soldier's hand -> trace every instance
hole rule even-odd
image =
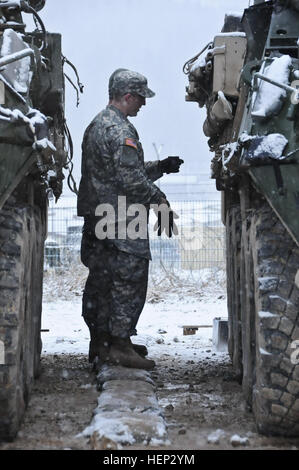
[[[170,174],[171,173],[178,173],[180,170],[180,166],[185,162],[177,156],[171,157],[172,156],[160,161],[160,165],[161,169],[163,172],[164,173]]]
[[[161,198],[160,201],[159,206],[165,205],[170,208],[170,204],[166,198]]]

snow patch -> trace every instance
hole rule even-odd
[[[20,60],[18,60],[19,64],[18,71],[18,76],[17,80],[14,80],[13,85],[17,92],[24,94],[26,94],[28,90],[28,85],[30,81],[30,76],[31,58],[29,57],[25,57]]]
[[[231,437],[230,442],[234,447],[241,446],[245,446],[249,444],[249,440],[248,437],[241,437],[237,434],[236,434]]]
[[[254,136],[249,135],[246,131],[244,131],[239,138],[239,142],[242,143],[247,143],[247,142],[252,140],[256,137]]]
[[[54,152],[56,152],[57,149],[56,148],[48,138],[43,138],[43,139],[35,141],[32,146],[34,150],[40,151],[43,150],[49,149],[53,151]]]
[[[3,40],[1,50],[1,56],[3,57],[10,54],[11,52],[12,40],[11,33],[12,29],[8,29],[4,31],[3,36]]]
[[[225,431],[221,429],[217,429],[217,430],[211,433],[207,438],[207,442],[211,444],[219,444],[221,437],[222,439],[225,435]]]
[[[229,36],[236,37],[246,37],[246,33],[244,32],[236,32],[238,31],[234,32],[218,33],[217,32],[217,37],[231,37]]]
[[[274,314],[270,312],[262,311],[261,310],[258,314],[260,318],[268,318],[276,317],[280,316],[278,314]]]
[[[40,112],[39,110],[31,108],[29,108],[29,110],[28,114],[32,114],[31,121],[33,125],[40,124],[44,124],[44,123],[46,119],[45,115]]]
[[[183,273],[171,279],[171,283],[165,279],[165,273],[156,274],[150,273],[147,302],[137,324],[138,334],[132,341],[147,345],[151,358],[159,357],[165,352],[174,351],[185,360],[192,360],[196,356],[204,355],[204,348],[211,347],[212,339],[212,328],[199,329],[195,335],[183,336],[183,325],[213,325],[214,317],[227,317],[226,289],[225,284],[226,276],[223,270],[203,269],[188,276],[184,277]],[[81,297],[88,272],[85,267],[76,266],[70,272],[70,276],[46,273],[45,277],[42,328],[51,330],[43,335],[43,352],[47,354],[84,354],[88,353],[89,333],[82,316],[82,302]],[[164,344],[159,344],[155,341],[161,337],[159,330],[167,331],[163,334]],[[56,339],[62,336],[63,331],[65,342],[57,344]],[[223,356],[217,353],[215,360]],[[58,293],[53,299],[53,292]],[[157,294],[154,302],[153,293]],[[180,339],[178,343],[174,338]]]
[[[269,295],[269,298],[272,299],[278,299],[289,305],[290,304],[292,303],[289,300],[285,299],[282,297],[278,295]]]
[[[255,102],[252,116],[264,118],[279,111],[283,101],[286,97],[286,91],[276,86],[262,80],[259,80],[259,90]],[[283,84],[288,85],[289,83],[290,68],[292,64],[292,58],[288,55],[283,55],[283,56],[275,58],[271,64],[265,68],[264,75]]]
[[[227,143],[223,148],[222,146],[222,157],[223,167],[226,171],[228,164],[233,157],[237,151],[239,146],[238,142]]]
[[[76,437],[89,437],[96,434],[99,440],[103,439],[113,441],[120,450],[122,445],[131,445],[137,443],[143,443],[144,445],[156,443],[160,445],[165,445],[169,442],[167,436],[166,425],[162,417],[156,415],[150,416],[149,412],[143,413],[137,413],[125,411],[121,412],[117,410],[113,411],[108,411],[95,414],[90,425],[81,433]]]
[[[131,445],[135,443],[135,439],[128,425],[128,424],[121,422],[116,411],[115,413],[110,413],[105,416],[98,414],[95,415],[92,422],[78,437],[88,437],[92,435],[96,432],[100,438],[98,439],[105,438],[119,444],[123,443],[124,444],[131,444]],[[117,448],[121,449],[120,445],[119,447]]]
[[[90,389],[96,387],[92,384],[83,384],[85,385],[81,385],[80,388],[80,389],[84,389],[85,390]]]
[[[269,291],[276,288],[278,281],[277,277],[260,277],[258,278],[260,289],[265,291]]]
[[[0,341],[0,365],[5,365],[5,345],[3,341]]]
[[[28,90],[32,76],[31,70],[31,58],[30,56],[19,59],[12,63],[7,65],[3,73],[17,92],[23,94],[27,94]],[[3,41],[1,49],[1,56],[3,57],[8,55],[12,55],[19,52],[24,49],[30,49],[29,47],[13,29],[6,29],[3,34]]]
[[[40,111],[36,110],[30,109],[30,113],[28,115],[24,115],[19,109],[10,110],[12,109],[5,108],[0,105],[0,112],[5,116],[12,122],[16,122],[21,121],[28,125],[33,135],[36,140],[36,124],[45,123],[47,119]],[[32,148],[37,151],[42,151],[48,149],[52,152],[56,152],[56,148],[53,144],[49,139],[45,137],[44,139],[37,140],[33,143]],[[32,114],[33,112],[33,116],[29,117]]]
[[[283,152],[288,142],[288,140],[281,134],[275,133],[263,137],[254,152],[254,157],[258,157],[262,155],[267,155],[275,159],[283,159],[286,157],[282,157]]]

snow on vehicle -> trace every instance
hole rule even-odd
[[[30,396],[34,379],[39,373],[41,346],[41,321],[44,245],[47,233],[48,196],[51,192],[57,200],[62,193],[63,169],[68,168],[69,162],[65,142],[65,135],[69,136],[64,117],[64,76],[63,65],[66,59],[61,54],[61,35],[47,33],[38,12],[45,4],[45,0],[22,0],[8,1],[0,0],[0,7],[0,439],[13,439],[17,432]],[[22,13],[32,14],[38,27],[33,33],[26,32]]]
[[[189,78],[186,100],[196,102],[207,109],[207,118],[204,124],[204,133],[209,139],[210,150],[215,153],[212,163],[212,176],[216,181],[217,189],[222,192],[223,221],[226,225],[229,328],[229,351],[234,368],[242,383],[245,397],[255,416],[258,429],[262,433],[289,436],[299,436],[299,364],[294,358],[294,348],[299,338],[299,182],[299,99],[297,90],[299,83],[299,44],[298,40],[299,2],[279,0],[267,1],[255,0],[254,5],[246,9],[242,15],[227,14],[222,32],[197,55],[185,64],[184,69]]]

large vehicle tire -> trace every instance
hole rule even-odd
[[[23,207],[11,207],[7,204],[0,212],[0,347],[2,351],[0,357],[0,440],[10,440],[15,437],[28,402],[34,378],[39,372],[41,345],[40,331],[41,326],[43,262],[43,254],[45,235],[45,216],[41,208]]]
[[[226,254],[227,258],[226,262],[227,268],[227,300],[229,316],[228,317],[228,349],[235,373],[241,382],[243,373],[242,358],[241,313],[241,216],[240,205],[237,204],[229,208],[226,215]]]
[[[255,382],[256,355],[255,352],[255,313],[256,309],[254,291],[254,269],[252,255],[252,248],[250,236],[251,226],[250,222],[254,211],[250,209],[246,211],[246,217],[243,216],[242,225],[241,243],[240,270],[240,282],[241,310],[240,314],[242,334],[242,357],[243,373],[242,382],[243,394],[250,409],[252,409],[252,393]]]
[[[247,324],[243,322],[242,326],[243,330],[248,327],[247,339],[254,347],[248,357],[244,359],[244,351],[246,343],[243,347],[244,368],[250,369],[250,379],[252,383],[252,404],[258,429],[261,433],[269,435],[299,436],[299,364],[292,357],[294,341],[299,339],[299,290],[296,284],[296,277],[299,266],[299,249],[265,200],[260,206],[252,211],[248,224],[248,252],[246,258],[249,274],[253,281],[250,285],[247,278],[247,286],[252,285],[254,295],[249,298],[249,307],[245,310],[247,318]],[[250,301],[254,298],[254,304]]]

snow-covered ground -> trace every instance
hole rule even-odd
[[[176,361],[177,365],[199,362],[209,354],[211,363],[220,362],[227,354],[213,351],[212,338],[214,317],[227,317],[226,301],[225,296],[218,284],[203,287],[207,280],[204,275],[204,283],[198,278],[198,291],[196,281],[181,280],[177,286],[174,278],[164,280],[164,284],[155,279],[155,285],[151,282],[146,303],[138,324],[138,334],[133,341],[148,346],[149,354],[163,370],[167,362],[172,368],[172,361]],[[171,444],[168,438],[166,422],[161,416],[161,409],[166,409],[170,402],[178,406],[184,397],[184,393],[177,397],[171,392],[177,388],[165,378],[163,393],[170,387],[171,400],[163,395],[158,402],[151,384],[144,382],[124,381],[126,393],[119,397],[119,384],[114,391],[116,381],[105,384],[105,390],[100,395],[92,422],[79,436],[86,439],[91,436],[91,440],[101,447],[105,441],[119,449],[125,444],[135,444],[140,438],[144,445],[166,446]],[[81,314],[81,299],[76,295],[72,300],[54,300],[43,304],[43,328],[51,331],[43,333],[43,353],[47,355],[76,354],[87,354],[89,346],[89,333]],[[193,335],[184,335],[183,327],[192,325],[203,326]],[[147,405],[147,400],[151,404],[150,410],[146,412],[146,428],[144,424],[144,413],[137,407],[141,399],[142,411]],[[173,288],[166,289],[169,281]]]
[[[148,345],[150,356],[160,355],[170,348],[175,350],[174,354],[186,357],[194,355],[194,349],[212,347],[213,319],[217,317],[227,317],[227,311],[225,294],[217,287],[210,287],[206,293],[190,293],[187,288],[181,287],[177,293],[172,292],[166,293],[164,300],[161,291],[158,299],[154,295],[150,295],[137,325],[138,335],[133,341]],[[53,301],[43,303],[42,329],[51,330],[42,334],[43,354],[74,354],[87,353],[89,345],[89,333],[81,314],[81,297],[76,297],[72,300],[56,300],[53,296]],[[195,335],[183,336],[183,327],[187,325],[199,325],[210,326],[210,328],[200,328]]]
[[[96,375],[88,362],[89,333],[81,315],[81,297],[87,272],[77,266],[67,272],[48,272],[45,277],[42,328],[51,330],[42,334],[43,343],[42,374],[36,384],[17,442],[5,446],[5,449],[82,449],[86,450],[119,449],[119,445],[127,449],[147,449],[149,445],[159,449],[230,449],[244,446],[251,449],[273,449],[298,448],[298,440],[260,436],[257,432],[253,414],[247,409],[241,386],[226,352],[217,352],[212,343],[213,328],[199,328],[195,335],[183,335],[183,325],[212,325],[215,317],[227,317],[225,285],[225,272],[217,270],[188,273],[161,272],[150,276],[147,301],[138,325],[138,335],[134,341],[148,345],[150,358],[155,360],[156,366],[149,374],[150,381],[140,381],[140,394],[134,384],[121,385],[121,401],[119,397],[119,382],[125,379],[117,370],[117,380],[106,375],[113,367]],[[155,435],[154,416],[150,413],[154,400],[167,431],[166,441],[161,444],[154,444]],[[145,410],[138,404],[151,400],[146,419],[136,421],[136,413]],[[127,425],[135,439],[122,440],[122,425]],[[154,393],[149,390],[150,383],[154,383]],[[109,417],[109,428],[102,419]],[[145,424],[137,428],[135,421]],[[96,386],[103,386],[100,394]],[[144,438],[144,432],[149,432],[148,438]]]
[[[81,298],[87,273],[76,264],[72,270],[45,273],[42,328],[51,330],[42,334],[43,343],[42,372],[36,384],[17,442],[0,447],[7,449],[81,449],[87,450],[120,449],[146,449],[150,446],[159,449],[210,449],[232,449],[236,447],[255,449],[298,449],[298,439],[289,439],[260,436],[257,432],[253,414],[247,408],[240,383],[233,370],[228,353],[216,351],[212,343],[213,328],[199,328],[195,335],[183,335],[183,325],[212,325],[215,317],[227,317],[225,285],[225,272],[218,270],[204,270],[200,272],[168,272],[165,268],[159,273],[151,273],[146,305],[138,323],[138,336],[133,340],[148,345],[149,357],[155,360],[156,366],[148,375],[150,380],[141,381],[137,388],[135,383],[118,384],[127,379],[121,374],[133,371],[112,371],[113,366],[95,375],[88,361],[89,333],[81,315]],[[167,434],[160,445],[156,440],[155,429],[162,429],[155,427],[155,416],[159,416]],[[123,435],[131,435],[135,438],[123,440]],[[138,419],[137,413],[142,413],[142,420]],[[110,375],[116,373],[117,380]],[[139,375],[147,372],[137,371]],[[154,390],[149,387],[153,382]],[[109,427],[105,418],[109,418]]]

